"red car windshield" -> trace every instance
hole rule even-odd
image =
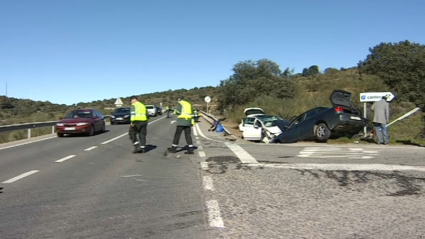
[[[65,118],[67,119],[78,118],[92,118],[92,112],[90,111],[74,111],[70,112]]]

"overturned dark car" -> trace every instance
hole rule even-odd
[[[333,106],[334,107],[317,107],[309,110],[298,116],[292,118],[289,123],[285,122],[276,122],[276,125],[281,129],[282,133],[274,138],[270,143],[293,143],[298,141],[315,140],[321,142],[325,142],[332,137],[339,137],[344,135],[351,138],[353,136],[359,133],[366,126],[366,121],[359,110],[351,103],[351,93],[343,90],[334,90],[329,98]]]

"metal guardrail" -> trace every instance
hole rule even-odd
[[[55,133],[55,128],[56,124],[60,121],[47,121],[45,122],[35,122],[19,124],[7,125],[0,125],[0,132],[6,132],[18,130],[23,130],[27,129],[28,131],[28,138],[31,138],[31,130],[35,128],[49,127],[50,125],[52,128],[52,134]],[[108,114],[107,116],[104,116],[105,121],[106,120],[111,118],[110,117]]]
[[[218,121],[218,119],[213,115],[207,113],[201,110],[199,111],[201,112],[203,117],[211,124],[214,124],[214,121]],[[226,137],[228,135],[232,135],[232,133],[223,126],[225,125],[222,125],[223,128],[225,132]],[[211,121],[212,119],[212,123]]]

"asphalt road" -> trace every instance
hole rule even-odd
[[[197,155],[190,156],[179,153],[180,159],[173,155],[164,156],[165,149],[170,146],[176,124],[170,124],[170,119],[163,119],[159,116],[157,121],[148,126],[148,143],[151,150],[145,154],[131,154],[132,147],[127,134],[129,125],[119,125],[107,126],[108,132],[91,137],[78,137],[54,138],[10,148],[0,149],[0,186],[4,188],[0,198],[0,239],[11,238],[206,238],[207,229],[202,190],[199,177],[199,167]],[[16,178],[24,174],[25,177]]]
[[[350,238],[424,238],[425,204],[424,190],[425,182],[425,149],[411,146],[391,146],[306,144],[272,145],[246,143],[206,130],[210,127],[204,120],[195,127],[193,137],[198,147],[194,155],[164,155],[166,148],[170,146],[175,127],[171,122],[175,118],[158,120],[150,125],[148,131],[148,142],[153,149],[146,154],[131,154],[131,145],[127,135],[128,125],[108,126],[109,132],[91,137],[53,138],[14,147],[0,145],[0,187],[4,187],[1,197],[0,238]],[[27,172],[26,177],[13,178]],[[180,145],[185,144],[183,135]]]

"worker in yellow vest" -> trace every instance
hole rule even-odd
[[[195,123],[193,117],[193,110],[192,106],[189,102],[184,100],[184,97],[180,97],[178,100],[178,105],[173,113],[177,115],[177,126],[173,140],[172,147],[167,149],[171,153],[176,153],[177,148],[178,146],[179,140],[183,131],[185,132],[185,138],[188,145],[188,150],[184,154],[194,154],[193,147],[193,143],[191,135],[191,128]]]
[[[170,111],[170,107],[168,105],[166,106],[167,118],[169,118]]]
[[[134,148],[133,153],[145,153],[146,147],[146,143],[147,127],[149,118],[147,109],[145,105],[138,100],[138,97],[134,96],[131,99],[131,125],[129,130],[130,140],[132,141]]]

